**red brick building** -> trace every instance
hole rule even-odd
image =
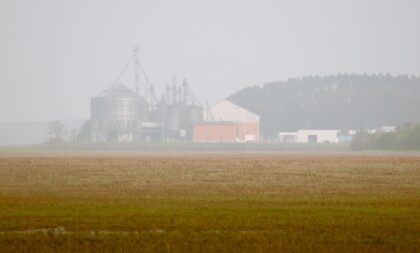
[[[225,100],[211,107],[205,116],[205,121],[194,125],[194,129],[193,142],[257,142],[259,139],[259,116],[229,101]]]

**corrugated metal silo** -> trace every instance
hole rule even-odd
[[[108,139],[111,132],[116,133],[117,136],[123,135],[128,136],[131,140],[141,124],[142,119],[145,118],[145,114],[147,109],[145,100],[132,90],[121,84],[117,84],[104,91],[97,96],[91,99],[91,118],[95,139],[94,141],[104,141]]]
[[[144,110],[145,104],[144,98],[140,97],[133,91],[125,86],[121,84],[111,87],[110,89],[106,90],[97,96],[91,99],[91,119],[95,121],[110,122],[121,122],[136,121],[141,120],[144,114]]]
[[[165,128],[170,131],[178,131],[181,129],[182,125],[182,119],[183,117],[182,110],[179,106],[173,105],[169,107],[166,110]]]

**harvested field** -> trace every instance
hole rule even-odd
[[[140,155],[94,155],[51,156],[0,156],[0,252],[359,252],[420,252],[420,157],[412,156],[315,155],[239,154]]]

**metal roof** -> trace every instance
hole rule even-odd
[[[97,97],[120,98],[122,97],[125,98],[138,98],[139,96],[137,93],[123,84],[119,83],[120,84],[116,84],[105,90],[100,93]]]
[[[214,105],[207,111],[207,115],[205,115],[205,121],[226,121],[246,123],[260,123],[260,116],[233,103],[228,100],[224,100]]]

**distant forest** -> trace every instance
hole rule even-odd
[[[420,78],[412,76],[370,75],[343,74],[324,77],[313,76],[266,83],[262,87],[256,86],[245,88],[228,97],[229,100],[251,111],[260,115],[262,133],[266,136],[276,136],[279,131],[288,131],[300,129],[369,129],[387,125],[401,125],[407,122],[420,122]]]

